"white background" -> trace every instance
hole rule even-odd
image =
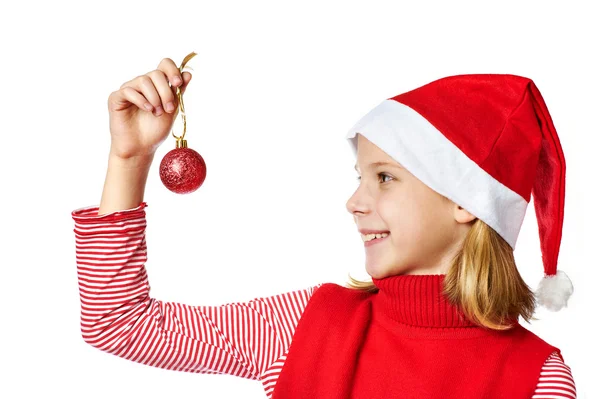
[[[525,326],[561,350],[573,372],[580,398],[599,398],[595,318],[598,313],[598,168],[597,163],[600,68],[597,51],[600,28],[590,2],[505,1],[483,6],[482,2],[220,1],[148,1],[22,2],[1,6],[2,143],[1,150],[2,195],[1,286],[2,314],[0,320],[2,371],[1,398],[67,397],[82,398],[263,398],[259,382],[234,377],[175,372],[137,364],[102,352],[85,344],[80,334],[79,303],[72,210],[99,203],[105,177],[109,144],[107,97],[125,81],[155,69],[162,58],[170,57],[178,64],[192,50],[199,54],[189,62],[194,77],[184,98],[188,118],[187,143],[205,158],[208,174],[202,187],[191,195],[174,195],[159,180],[158,165],[163,156],[176,145],[171,137],[158,149],[146,187],[148,263],[152,297],[189,304],[220,304],[276,294],[328,281],[344,284],[348,274],[364,278],[364,247],[345,203],[358,185],[352,154],[344,136],[349,127],[382,100],[447,75],[466,73],[512,73],[532,78],[544,96],[558,132],[567,162],[566,208],[559,267],[569,275],[576,289],[567,308],[557,313],[538,311],[539,320]],[[534,208],[531,202],[514,252],[523,278],[534,289],[543,274]]]

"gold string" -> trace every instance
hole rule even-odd
[[[177,87],[177,94],[179,102],[179,106],[183,122],[183,132],[180,137],[175,135],[172,129],[172,135],[176,138],[177,142],[177,148],[183,147],[187,147],[186,141],[182,139],[185,137],[186,130],[186,120],[185,109],[183,100],[183,96],[181,92],[180,88],[183,84]],[[179,68],[181,76],[183,82],[183,70],[188,61],[192,58],[197,55],[195,52],[192,52],[186,56],[182,62]],[[190,66],[189,68],[193,70]]]

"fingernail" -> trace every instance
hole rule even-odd
[[[166,107],[166,111],[168,112],[172,112],[174,108],[174,103],[171,101],[167,103],[165,107]]]
[[[156,116],[160,116],[163,112],[163,110],[162,105],[161,107],[160,105],[155,108],[155,114]]]
[[[173,81],[172,79],[174,85],[179,85],[181,83],[181,79],[177,76],[173,77]]]
[[[144,106],[148,111],[152,111],[153,110],[153,106],[149,103],[145,103]]]

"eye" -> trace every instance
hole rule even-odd
[[[378,176],[388,177],[388,178],[392,179],[394,178],[384,173],[379,173]],[[359,181],[361,180],[361,176],[357,176],[357,180]],[[383,183],[385,183],[384,181]]]

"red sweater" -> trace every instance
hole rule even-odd
[[[151,297],[150,280],[145,267],[147,260],[145,202],[134,208],[97,216],[98,206],[90,206],[73,210],[72,215],[75,224],[76,258],[81,306],[81,332],[85,342],[106,353],[149,366],[192,373],[215,374],[228,374],[261,382],[267,398],[271,397],[286,359],[300,318],[321,284],[304,289],[237,303],[229,303],[217,306],[195,305],[164,301]],[[570,368],[556,352],[549,356],[540,371],[534,399],[563,397],[576,398],[575,385]],[[363,356],[372,356],[366,350]]]
[[[507,331],[499,331],[480,327],[470,322],[462,312],[448,302],[442,294],[444,275],[397,275],[391,277],[373,280],[380,292],[374,294],[347,288],[334,284],[325,284],[314,293],[297,326],[291,347],[273,394],[273,399],[316,398],[338,399],[351,398],[361,399],[380,398],[466,399],[493,398],[530,399],[534,394],[542,366],[549,355],[555,352],[562,358],[559,349],[547,343],[513,320],[513,328]]]

